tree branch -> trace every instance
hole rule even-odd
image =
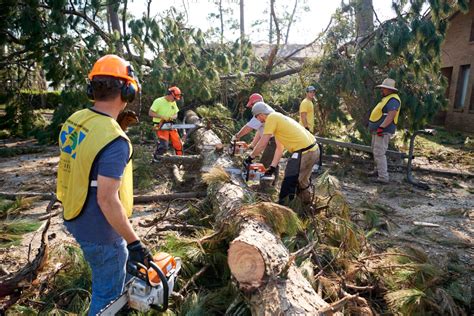
[[[110,38],[109,34],[105,33],[100,26],[95,23],[91,18],[87,16],[85,12],[81,12],[71,9],[61,9],[60,11],[65,14],[68,14],[80,17],[86,21],[101,37],[106,43],[110,43]],[[45,9],[49,10],[53,10],[50,6],[42,4],[39,4],[38,6]]]
[[[283,44],[287,45],[289,36],[290,29],[294,18],[295,13],[297,8],[298,0],[295,0],[295,4],[291,15],[290,18],[288,25],[286,34],[285,39],[285,43]]]
[[[277,62],[276,62],[274,66],[277,66],[284,62],[288,60],[299,52],[311,46],[315,43],[320,40],[322,36],[326,33],[332,23],[333,19],[333,17],[332,16],[328,24],[324,30],[311,42],[295,50],[291,53],[286,56]]]

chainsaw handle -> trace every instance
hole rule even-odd
[[[156,271],[161,281],[163,288],[163,305],[160,307],[152,305],[152,307],[158,311],[163,312],[167,310],[168,309],[169,289],[168,281],[166,277],[156,263],[152,261],[151,260],[149,264],[152,269]],[[148,277],[148,273],[147,275],[147,283],[151,285],[149,282]]]

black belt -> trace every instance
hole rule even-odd
[[[311,145],[296,151],[294,152],[301,152],[301,153],[308,150],[312,149],[317,143],[316,142],[312,144]]]

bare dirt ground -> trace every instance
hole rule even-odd
[[[393,247],[416,246],[427,252],[431,258],[442,264],[456,257],[472,272],[474,268],[474,229],[473,222],[474,216],[473,179],[414,173],[418,179],[428,183],[432,189],[428,191],[418,189],[405,182],[403,173],[392,173],[392,183],[388,185],[376,184],[364,175],[365,171],[362,166],[342,168],[336,164],[332,164],[332,169],[340,181],[342,190],[351,205],[354,220],[363,222],[365,209],[377,210],[379,218],[376,224],[377,232],[369,238],[382,248]],[[58,151],[56,147],[50,147],[41,153],[23,155],[7,158],[0,158],[0,191],[15,192],[25,191],[49,193],[55,191],[55,177],[58,160]],[[40,235],[39,230],[25,235],[20,245],[7,248],[0,248],[0,265],[6,272],[15,272],[27,262],[29,255],[32,260],[40,243]],[[150,234],[151,228],[139,228],[138,223],[156,217],[155,210],[165,210],[169,203],[155,203],[157,204],[137,206],[131,222],[142,236]],[[73,242],[73,238],[68,234],[63,225],[61,216],[55,216],[52,221],[48,234],[53,248],[55,243]],[[48,201],[35,201],[29,209],[22,212],[23,216],[34,219],[44,215]],[[170,192],[170,184],[163,184],[152,193],[158,194]],[[413,222],[424,222],[435,224],[435,227],[418,226]],[[472,165],[456,167],[465,170],[472,169]],[[176,208],[183,207],[176,203],[170,206]]]

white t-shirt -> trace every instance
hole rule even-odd
[[[252,118],[246,125],[251,128],[260,132],[261,135],[263,135],[263,130],[264,124],[259,121],[259,120],[254,117],[252,117]]]

